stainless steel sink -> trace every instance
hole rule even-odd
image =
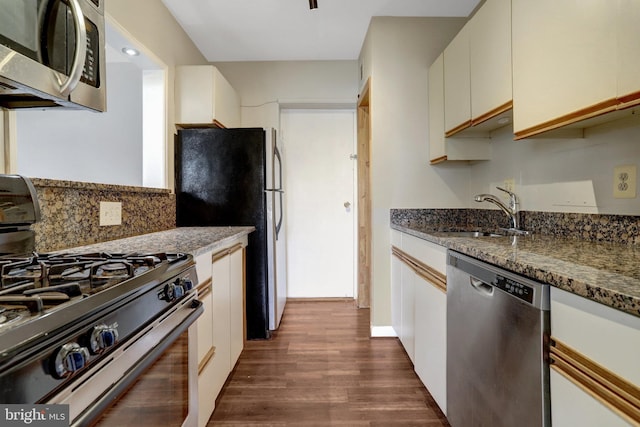
[[[507,235],[493,232],[473,231],[447,231],[445,232],[438,232],[437,235],[444,237],[467,237],[471,238],[482,237],[507,237]]]

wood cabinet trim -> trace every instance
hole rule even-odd
[[[441,163],[445,161],[447,161],[448,158],[445,154],[444,156],[438,157],[434,159],[430,160],[430,164],[437,164]]]
[[[632,93],[619,97],[618,98],[619,103],[617,107],[619,109],[624,109],[632,107],[640,104],[640,90]]]
[[[199,297],[205,296],[206,295],[210,292],[212,291],[212,278],[207,278],[204,282],[200,283],[196,288]]]
[[[640,388],[602,366],[555,338],[551,336],[550,355],[551,368],[566,378],[584,391],[622,417],[634,424],[640,423]]]
[[[472,120],[468,119],[470,120],[468,120],[449,130],[445,132],[445,137],[450,137],[468,128],[472,125]]]
[[[619,102],[617,99],[610,99],[590,106],[542,123],[532,127],[515,132],[514,136],[514,140],[522,139],[534,136],[544,132],[556,129],[584,120],[599,116],[616,110]]]
[[[238,251],[238,250],[242,250],[244,246],[242,243],[238,243],[231,247],[230,247],[228,251],[229,255],[230,255]]]
[[[206,367],[213,359],[215,355],[215,346],[212,346],[207,352],[198,365],[198,374],[199,376]]]
[[[239,250],[243,249],[244,247],[243,243],[238,243],[234,245],[212,254],[212,263],[213,263],[223,258],[228,255],[230,255],[234,253]]]
[[[446,275],[445,275],[401,250],[395,246],[392,246],[392,255],[396,256],[398,259],[409,267],[418,275],[434,286],[437,289],[445,293],[446,293]]]
[[[480,124],[507,111],[511,110],[513,107],[513,101],[511,100],[485,113],[478,116],[471,121],[471,126],[475,126]]]

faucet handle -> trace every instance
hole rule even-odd
[[[505,192],[511,196],[516,196],[514,195],[516,194],[511,191],[506,189],[499,186],[498,186],[495,188],[501,191]]]
[[[518,200],[516,194],[513,192],[503,188],[499,186],[495,188],[506,193],[510,196],[510,205],[511,209],[515,209],[518,204]]]

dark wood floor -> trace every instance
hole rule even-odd
[[[352,301],[310,302],[288,302],[280,329],[270,341],[248,341],[231,378],[223,390],[208,426],[235,425],[286,426],[448,426],[446,419],[413,371],[412,364],[396,338],[369,338],[369,310],[356,308]]]

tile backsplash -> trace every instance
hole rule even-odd
[[[175,228],[176,224],[176,197],[169,189],[163,189],[53,180],[49,179],[30,178],[35,188],[41,211],[41,221],[31,226],[35,233],[35,249],[39,252],[48,252]],[[122,202],[122,225],[100,226],[100,201],[111,202]]]

